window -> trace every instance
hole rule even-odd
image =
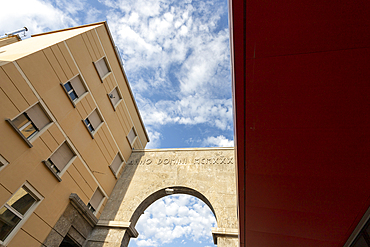
[[[100,126],[103,122],[96,108],[88,117],[84,120],[83,121],[88,130],[89,130],[90,134],[93,134]]]
[[[133,126],[132,128],[127,136],[127,138],[131,146],[133,146],[134,143],[136,139],[137,135],[135,130]]]
[[[9,163],[1,154],[0,157],[0,170],[5,167],[5,166],[9,164]]]
[[[114,88],[112,92],[108,94],[109,100],[110,98],[111,103],[114,108],[114,110],[122,98],[118,90],[118,87],[117,87],[115,88]]]
[[[102,58],[96,62],[95,63],[95,67],[99,75],[102,80],[109,74],[110,70],[107,62],[105,57]]]
[[[35,208],[34,206],[40,201],[42,197],[33,189],[27,184],[19,189],[7,202],[0,210],[0,241],[4,242],[15,229],[19,229],[21,223],[26,217],[30,215]]]
[[[99,188],[97,188],[92,197],[90,201],[87,205],[91,212],[96,213],[96,212],[98,209],[104,198],[104,196],[102,192],[101,192]]]
[[[64,88],[65,88],[67,93],[70,97],[72,101],[73,101],[78,98],[77,94],[73,88],[70,82],[66,82],[68,83],[64,84]]]
[[[38,103],[14,119],[12,120],[7,119],[7,120],[12,126],[22,137],[27,143],[32,148],[32,144],[28,141],[31,139],[41,130],[51,122],[39,103]]]
[[[15,119],[12,122],[23,135],[25,138],[29,139],[34,135],[35,135],[38,130],[34,123],[32,122],[27,113],[23,113],[23,114],[19,116]]]
[[[60,174],[63,169],[70,163],[72,159],[76,156],[67,143],[68,142],[64,142],[51,156],[48,160],[44,161],[45,165],[52,171],[54,175],[57,175],[58,180],[61,181],[59,177]]]
[[[87,92],[86,88],[85,88],[81,78],[79,75],[78,75],[63,85],[63,87],[68,95],[71,101],[74,102],[79,98],[85,93]]]
[[[116,177],[118,171],[123,163],[124,161],[120,154],[118,152],[117,154],[109,167],[110,167],[110,168]]]

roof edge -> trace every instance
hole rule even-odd
[[[143,121],[139,110],[137,104],[127,77],[121,61],[121,58],[116,48],[117,47],[115,44],[112,36],[110,30],[106,21],[102,22],[101,22],[105,27],[108,33],[110,39],[112,43],[114,50],[115,53],[119,63],[119,65],[124,76],[126,83],[127,86],[129,90],[129,92],[133,100],[134,105],[139,118],[139,120],[143,127],[144,133],[146,137],[148,142],[150,142],[150,140],[145,126]]]
[[[105,24],[107,22],[105,21],[101,21],[103,22],[99,22],[88,24],[83,25],[74,27],[66,28],[52,31],[36,34],[31,35],[31,37],[36,37],[45,35],[55,33],[67,31],[81,28],[92,26]]]

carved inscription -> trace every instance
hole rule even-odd
[[[186,158],[184,159],[176,159],[164,158],[166,159],[161,160],[163,159],[158,159],[157,165],[162,165],[160,164],[167,165],[174,165],[183,164],[187,164],[187,160]]]
[[[128,163],[128,165],[142,165],[140,166],[149,165],[184,165],[189,164],[200,165],[215,164],[213,165],[229,164],[233,164],[233,157],[211,157],[209,158],[197,157],[193,160],[185,158],[181,159],[175,158],[176,159],[170,158],[160,158],[155,160],[148,158],[147,159],[143,158],[139,160],[134,160]]]
[[[194,160],[194,164],[227,164],[233,164],[233,157],[228,158],[226,157],[213,157],[211,158],[195,158]]]

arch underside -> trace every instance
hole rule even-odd
[[[185,187],[179,186],[172,186],[174,187],[169,187],[163,188],[157,191],[150,195],[137,207],[132,216],[130,220],[131,224],[135,226],[139,218],[144,212],[148,207],[156,201],[164,197],[169,195],[182,194],[190,195],[195,197],[199,199],[205,203],[211,210],[217,221],[217,217],[215,212],[211,204],[207,198],[199,192],[193,189]],[[172,191],[169,192],[168,189]]]

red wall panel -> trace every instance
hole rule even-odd
[[[370,1],[331,1],[249,0],[245,1],[232,1],[232,15],[233,27],[237,22],[237,29],[232,30],[233,35],[234,97],[239,200],[243,200],[239,210],[245,217],[240,219],[241,243],[249,247],[278,246],[343,246],[349,236],[370,204],[370,128],[370,48]]]

